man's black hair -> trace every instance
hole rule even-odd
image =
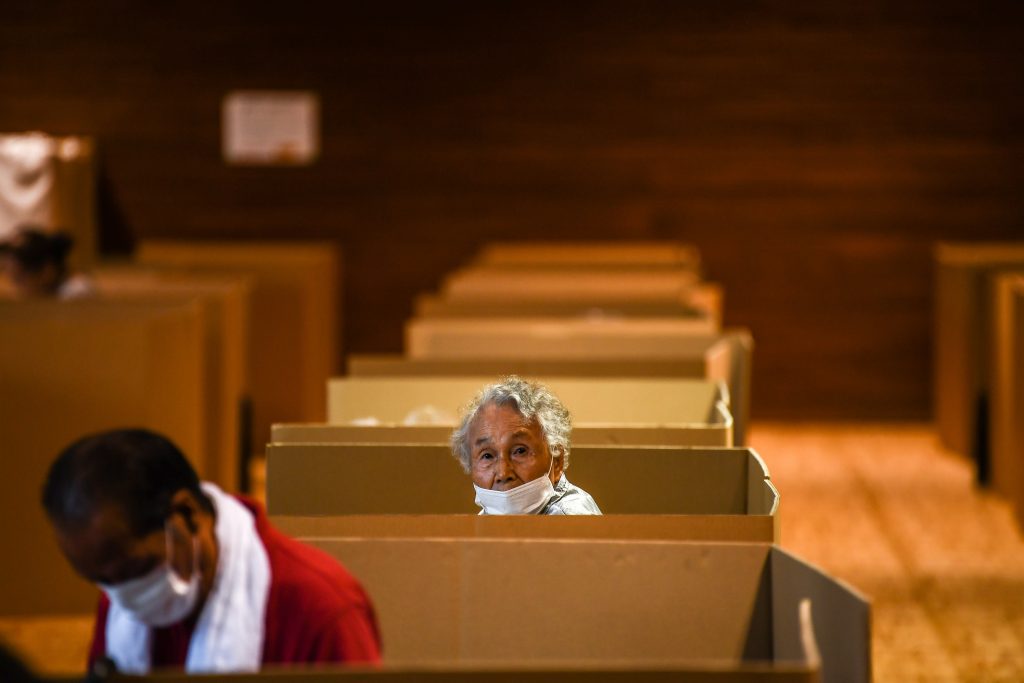
[[[210,503],[201,490],[198,476],[179,449],[168,439],[154,432],[143,429],[122,429],[95,434],[83,438],[68,446],[51,466],[43,488],[42,503],[51,521],[59,527],[71,530],[84,527],[103,506],[113,504],[120,507],[132,532],[140,537],[162,528],[171,512],[171,498],[182,489],[191,491],[205,508],[210,509]]]

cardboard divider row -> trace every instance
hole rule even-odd
[[[243,450],[248,441],[245,413],[249,395],[247,367],[248,351],[248,331],[252,284],[252,278],[234,275],[198,274],[173,270],[109,264],[97,269],[93,275],[98,296],[103,299],[143,301],[198,301],[201,309],[204,348],[203,365],[204,380],[203,401],[206,434],[204,446],[204,478],[213,481],[228,491],[236,491],[245,480],[243,465],[248,457]]]
[[[385,645],[383,666],[373,670],[304,672],[302,680],[454,680],[479,681],[556,680],[818,681],[870,681],[870,629],[868,605],[859,594],[784,551],[768,544],[453,538],[353,538],[318,536],[304,539],[341,561],[363,582],[375,604]],[[210,681],[292,681],[294,674],[264,673],[244,677],[218,676]],[[143,680],[185,680],[151,677]]]
[[[653,318],[664,317],[705,321],[716,330],[721,324],[723,300],[721,287],[712,283],[701,283],[686,291],[678,300],[665,301],[657,299],[624,299],[620,297],[611,300],[597,296],[564,300],[560,298],[481,300],[448,299],[436,294],[420,294],[414,301],[414,313],[417,318],[476,317],[553,317],[600,318]]]
[[[1024,273],[1002,275],[996,279],[995,290],[994,325],[992,359],[989,370],[992,390],[992,407],[990,414],[992,457],[992,485],[996,491],[1008,497],[1014,505],[1019,524],[1024,528]]]
[[[418,355],[407,352],[406,357],[352,356],[349,361],[348,372],[355,376],[449,376],[519,374],[528,376],[632,377],[688,377],[727,381],[730,397],[730,410],[734,420],[734,444],[745,445],[749,419],[753,348],[753,339],[748,330],[734,329],[721,334],[679,334],[645,339],[634,331],[626,337],[580,335],[571,340],[552,338],[533,338],[528,345],[522,336],[514,335],[522,344],[501,337],[490,328],[468,325],[467,335],[476,337],[481,346],[460,344],[463,355],[448,354],[439,344],[431,344],[431,353]]]
[[[518,241],[514,242],[492,242],[483,246],[473,260],[473,265],[486,266],[505,266],[511,268],[531,267],[572,268],[586,268],[609,267],[620,269],[631,268],[643,269],[666,268],[685,270],[700,273],[700,252],[694,245],[674,241],[574,242],[542,242]]]
[[[1018,243],[955,243],[939,244],[936,249],[936,281],[934,351],[934,411],[939,436],[944,446],[973,460],[976,465],[978,483],[990,483],[990,435],[988,427],[992,386],[990,377],[993,319],[994,281],[1000,273],[1010,271],[1024,272],[1024,242]]]
[[[135,260],[142,264],[201,273],[232,274],[250,278],[252,282],[250,313],[247,334],[249,351],[247,372],[252,399],[252,444],[262,444],[275,421],[321,421],[327,417],[323,387],[328,378],[335,374],[339,349],[340,329],[337,300],[340,274],[340,256],[334,244],[326,242],[226,242],[150,240],[140,244]]]
[[[497,304],[503,301],[557,300],[578,302],[603,301],[611,302],[632,300],[671,303],[686,302],[687,296],[700,282],[699,276],[690,270],[629,270],[601,269],[547,270],[531,269],[526,276],[522,270],[479,266],[470,266],[453,271],[444,278],[439,292],[445,299],[453,301],[489,301]]]
[[[267,507],[272,515],[472,514],[478,512],[471,480],[445,444],[373,444],[280,442],[267,446]],[[718,515],[774,517],[777,513],[778,497],[762,459],[751,449],[717,448],[582,446],[571,450],[566,478],[590,493],[606,515]],[[396,474],[408,472],[416,476],[403,477]],[[763,519],[756,527],[764,530]]]
[[[0,301],[0,444],[4,475],[0,480],[0,513],[6,521],[6,542],[11,550],[0,586],[0,613],[8,615],[56,614],[88,611],[95,606],[96,589],[75,576],[58,550],[39,501],[45,473],[58,453],[76,439],[101,430],[131,426],[146,427],[168,435],[192,460],[194,466],[205,477],[211,469],[206,443],[207,430],[204,310],[198,298],[169,298],[165,300],[86,300],[70,303],[50,301]]]
[[[562,378],[539,378],[562,402],[572,415],[572,444],[683,445],[732,446],[732,421],[725,384],[685,379]],[[274,425],[273,440],[413,441],[447,442],[453,428],[460,423],[463,408],[486,386],[498,378],[486,376],[473,378],[401,377],[336,377],[328,382],[328,426],[311,424]]]

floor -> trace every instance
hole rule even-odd
[[[765,459],[781,495],[782,546],[865,592],[873,601],[873,665],[875,682],[942,681],[1024,681],[1024,540],[1008,506],[995,496],[977,491],[967,462],[942,450],[928,426],[757,424],[750,443]]]
[[[1004,502],[973,487],[967,462],[940,449],[928,425],[805,425],[755,423],[751,436],[752,446],[764,457],[781,494],[782,546],[865,592],[873,601],[873,664],[875,682],[947,681],[968,682],[1024,681],[1024,539]],[[22,652],[40,672],[75,673],[83,659],[89,636],[89,617],[73,616],[59,619],[0,620],[0,637]]]

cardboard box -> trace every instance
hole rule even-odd
[[[445,444],[344,444],[279,442],[267,446],[267,506],[273,515],[430,514],[477,514],[472,482]],[[590,493],[606,515],[774,515],[777,511],[777,497],[762,459],[751,449],[711,448],[583,446],[571,449],[566,477]]]
[[[375,603],[384,642],[384,666],[371,671],[303,672],[301,680],[390,680],[543,681],[586,680],[609,681],[658,680],[709,681],[870,681],[870,604],[855,591],[777,547],[762,544],[484,539],[320,538],[305,539],[343,562],[363,583]],[[269,673],[244,677],[213,677],[210,681],[293,681],[295,674]],[[154,677],[147,680],[186,680]]]
[[[572,270],[530,271],[528,278],[514,269],[499,269],[484,267],[471,267],[454,271],[443,280],[441,291],[444,298],[454,301],[488,301],[493,302],[555,299],[580,302],[612,302],[634,300],[640,301],[685,302],[688,294],[700,283],[699,276],[691,271],[675,270],[640,270],[634,271]]]
[[[451,318],[447,319],[414,319],[407,321],[405,329],[405,349],[408,356],[416,358],[469,358],[492,357],[561,358],[568,356],[592,359],[626,357],[672,357],[674,345],[682,338],[713,334],[718,331],[709,320],[668,319],[662,318],[626,319],[472,318]]]
[[[567,407],[572,417],[574,444],[670,445],[732,446],[732,421],[725,384],[689,379],[544,378],[535,378],[545,384]],[[333,378],[328,384],[328,423],[339,426],[350,425],[351,429],[336,429],[332,438],[361,441],[409,441],[403,435],[406,426],[434,426],[432,442],[446,442],[451,430],[460,423],[463,408],[487,385],[499,379],[493,376],[468,378],[413,377],[409,378],[365,377]]]
[[[153,240],[141,242],[136,258],[142,264],[174,267],[202,272],[243,274],[254,279],[249,331],[249,382],[252,394],[253,444],[263,443],[273,421],[322,421],[326,415],[323,385],[335,373],[339,350],[340,326],[337,301],[340,273],[340,256],[334,244],[327,242],[222,242]]]
[[[111,301],[96,299],[69,303],[48,301],[0,302],[0,440],[4,471],[0,493],[3,518],[7,520],[5,542],[11,550],[0,586],[0,613],[7,615],[56,614],[89,611],[95,607],[96,589],[75,576],[58,550],[40,503],[41,488],[48,468],[60,451],[82,436],[104,430],[134,426],[147,427],[169,436],[205,476],[203,453],[206,415],[203,409],[204,355],[202,311],[199,302]]]
[[[597,297],[587,300],[563,300],[555,298],[492,301],[488,300],[451,300],[436,294],[421,294],[414,300],[414,313],[417,318],[468,317],[572,317],[593,319],[598,318],[648,318],[709,319],[716,327],[721,326],[723,298],[721,286],[709,283],[702,283],[689,290],[678,300],[670,301],[635,299],[602,300]]]
[[[203,409],[207,419],[203,458],[205,477],[228,491],[237,491],[244,482],[243,469],[249,454],[242,451],[249,446],[244,406],[249,399],[247,370],[249,309],[252,284],[251,278],[232,275],[198,274],[167,269],[143,268],[135,266],[105,264],[93,273],[98,296],[108,299],[171,301],[197,301],[201,307],[205,351]]]
[[[700,272],[700,252],[694,245],[671,241],[636,241],[614,242],[583,241],[575,242],[523,242],[492,242],[483,247],[474,260],[474,265],[517,267],[586,268],[604,267],[621,269],[630,268],[644,269],[661,268],[672,268]]]
[[[745,329],[732,329],[720,334],[683,337],[671,345],[671,354],[653,358],[636,355],[613,358],[572,357],[578,350],[574,347],[562,347],[560,357],[546,353],[534,358],[514,352],[503,358],[499,356],[463,358],[419,358],[395,356],[350,356],[348,363],[348,374],[354,376],[499,376],[506,374],[547,377],[685,377],[727,381],[730,397],[730,407],[734,420],[734,445],[744,445],[749,417],[753,347],[752,335]]]
[[[995,282],[993,349],[990,367],[992,394],[990,417],[992,441],[992,485],[995,490],[1009,498],[1014,505],[1018,521],[1024,528],[1024,273],[999,276]]]
[[[989,392],[989,355],[991,348],[993,277],[1003,271],[1024,269],[1024,243],[949,243],[938,245],[935,252],[936,264],[934,398],[935,418],[940,438],[944,446],[974,460],[979,484],[989,484],[990,462],[988,424]]]

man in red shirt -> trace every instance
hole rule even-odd
[[[285,536],[272,527],[262,509],[255,502],[226,494],[212,484],[202,483],[179,450],[168,439],[146,430],[120,430],[89,436],[69,446],[51,467],[43,490],[43,504],[54,527],[59,546],[77,573],[102,588],[89,663],[106,656],[123,672],[141,673],[160,668],[184,668],[190,672],[256,671],[263,665],[326,663],[378,663],[380,656],[379,632],[371,602],[359,584],[334,558]]]

